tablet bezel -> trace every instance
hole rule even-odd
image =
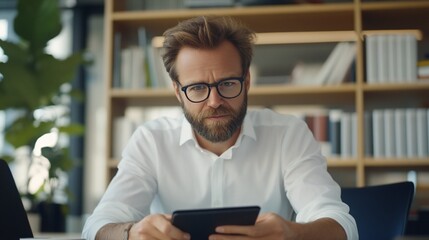
[[[260,206],[241,206],[239,207],[209,208],[203,209],[178,210],[173,212],[172,219],[172,224],[183,231],[191,234],[191,239],[207,239],[209,235],[215,233],[215,228],[224,225],[254,225],[259,214],[260,210]]]

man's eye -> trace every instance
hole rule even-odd
[[[189,87],[188,90],[189,91],[202,91],[206,90],[207,86],[203,85],[193,85]]]
[[[235,85],[237,83],[234,81],[225,81],[221,83],[220,86],[223,87],[231,87]]]

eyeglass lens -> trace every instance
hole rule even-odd
[[[239,79],[230,79],[224,80],[219,82],[215,85],[218,92],[222,97],[227,98],[232,98],[237,97],[241,93],[242,83]],[[209,97],[210,91],[212,85],[201,83],[203,84],[197,84],[191,85],[186,88],[186,95],[190,101],[196,102],[203,101]]]

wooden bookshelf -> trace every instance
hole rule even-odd
[[[108,133],[106,142],[108,149],[106,162],[109,182],[120,159],[112,158],[111,148],[112,144],[112,119],[124,113],[124,109],[129,106],[151,107],[158,106],[179,106],[172,89],[112,89],[114,33],[119,31],[125,34],[135,33],[140,27],[144,27],[153,36],[161,36],[164,31],[182,20],[201,15],[216,15],[231,16],[243,22],[258,33],[257,44],[263,45],[296,44],[311,44],[349,41],[357,44],[355,82],[335,85],[313,86],[273,85],[255,85],[250,88],[249,97],[249,105],[272,106],[278,105],[293,106],[302,106],[316,104],[326,108],[341,107],[355,110],[357,117],[357,157],[348,159],[336,158],[328,158],[328,168],[337,172],[347,171],[353,173],[353,181],[356,186],[365,186],[371,171],[381,172],[414,170],[429,173],[429,158],[421,159],[374,159],[365,157],[364,140],[364,113],[376,106],[394,107],[396,105],[407,107],[418,107],[423,103],[429,103],[429,81],[420,81],[413,83],[375,84],[367,84],[365,80],[365,59],[364,36],[376,33],[399,33],[407,32],[415,35],[419,40],[419,49],[429,51],[428,37],[429,33],[429,1],[404,1],[362,2],[358,0],[342,3],[308,4],[292,4],[288,5],[190,9],[133,11],[124,11],[124,1],[106,0],[105,28],[106,40],[106,70],[105,74],[108,87],[107,106]]]

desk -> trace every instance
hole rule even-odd
[[[86,240],[81,238],[81,234],[79,233],[35,233],[34,236],[34,238],[21,238],[21,240]]]

